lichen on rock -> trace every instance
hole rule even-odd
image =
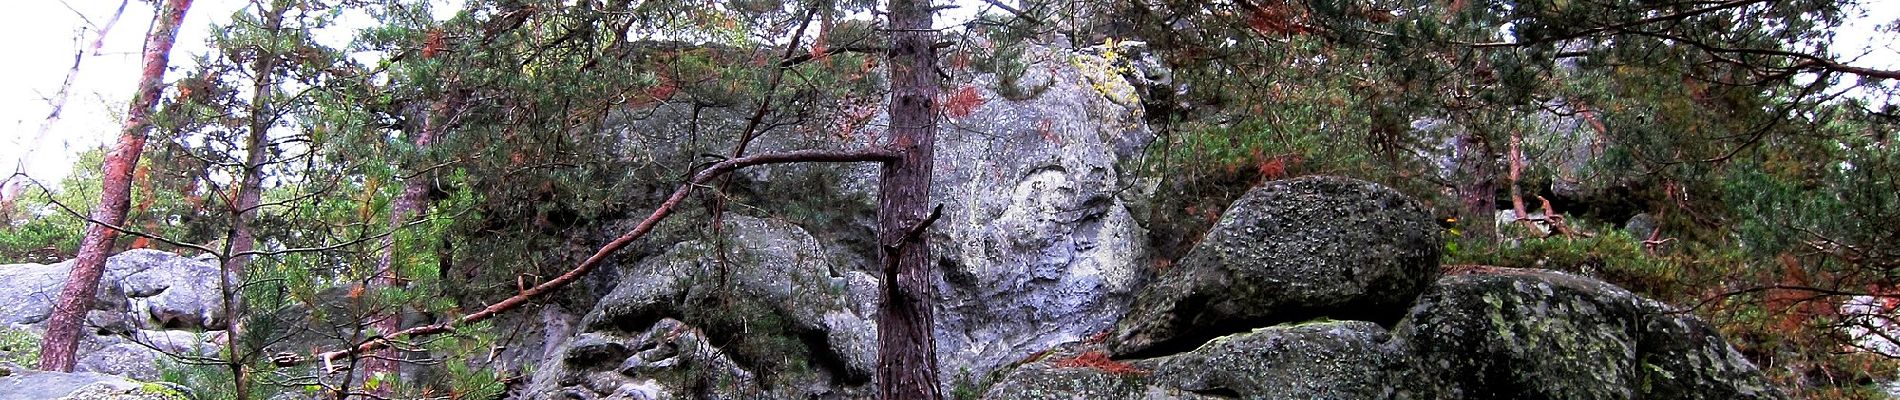
[[[1438,274],[1437,259],[1442,245],[1438,228],[1422,204],[1394,190],[1373,183],[1340,177],[1307,177],[1265,183],[1242,196],[1222,216],[1219,223],[1173,267],[1141,291],[1128,315],[1117,326],[1110,347],[1118,355],[1158,354],[1194,348],[1212,337],[1269,325],[1326,317],[1392,324]]]

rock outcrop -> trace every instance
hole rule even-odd
[[[1336,177],[1306,177],[1266,183],[1247,192],[1228,209],[1214,228],[1178,263],[1142,290],[1134,306],[1118,326],[1109,347],[1119,356],[1177,352],[1196,347],[1210,338],[1263,326],[1321,318],[1364,320],[1391,325],[1436,277],[1441,237],[1429,211],[1416,201],[1393,190],[1368,182]]]
[[[1013,84],[1025,88],[1046,88],[1037,95],[1013,100],[1001,93],[1008,83],[996,74],[980,74],[962,86],[973,88],[986,101],[965,117],[950,119],[938,138],[937,159],[936,167],[932,195],[944,204],[943,218],[931,229],[933,250],[944,273],[938,302],[936,341],[944,380],[975,379],[1002,365],[1057,344],[1079,340],[1107,329],[1124,313],[1152,264],[1145,227],[1135,212],[1147,196],[1126,169],[1154,137],[1145,124],[1136,86],[1120,72],[1130,70],[1126,59],[1110,60],[1090,51],[1032,47],[1025,49],[1023,60],[1035,60]]]
[[[927,231],[942,277],[938,286],[936,334],[941,371],[946,380],[974,379],[1003,364],[1060,343],[1075,341],[1109,328],[1126,309],[1151,266],[1146,232],[1138,212],[1150,191],[1129,170],[1155,136],[1146,125],[1140,95],[1153,68],[1131,64],[1131,49],[1068,49],[1027,44],[1019,58],[1026,63],[1019,73],[971,71],[946,84],[946,90],[971,100],[968,111],[946,116],[938,133],[931,195],[942,207],[941,218]],[[877,165],[792,165],[747,168],[733,174],[732,193],[764,211],[783,214],[809,229],[844,269],[873,272],[878,169]],[[731,151],[716,144],[704,150],[683,150],[677,132],[737,132],[751,112],[679,106],[660,108],[615,122],[629,160],[690,164],[666,157]],[[858,147],[885,135],[887,113],[875,102],[846,104],[863,123],[823,127],[847,132],[817,134],[786,128],[763,133],[749,151]],[[1123,52],[1111,60],[1104,53]]]
[[[209,259],[185,257],[157,250],[133,249],[109,257],[94,307],[98,311],[122,313],[123,317],[111,315],[111,321],[126,321],[132,328],[158,330],[173,329],[208,330],[222,329],[225,316],[220,287],[220,269]],[[0,281],[8,282],[12,290],[0,291],[0,322],[18,325],[41,323],[49,316],[73,261],[69,260],[55,264],[18,264],[0,265]]]
[[[682,243],[623,272],[620,285],[582,319],[577,336],[555,351],[555,355],[542,363],[523,394],[534,399],[605,398],[616,395],[634,398],[827,398],[853,395],[871,378],[875,360],[875,327],[870,319],[876,309],[877,280],[864,272],[841,271],[806,230],[782,221],[729,214],[724,218],[723,237]]]
[[[140,382],[113,375],[90,372],[66,373],[25,370],[9,365],[0,365],[0,389],[0,399],[95,400],[194,400],[195,396],[190,389],[171,384]]]
[[[1393,334],[1408,349],[1433,398],[1659,398],[1682,399],[1761,399],[1781,397],[1754,366],[1733,349],[1710,326],[1681,311],[1594,279],[1550,271],[1483,268],[1446,277],[1413,308],[1406,321]]]
[[[155,379],[159,376],[158,363],[173,354],[202,356],[217,354],[225,317],[220,285],[220,269],[210,259],[185,257],[156,250],[133,249],[109,257],[92,312],[88,313],[86,336],[81,338],[76,370],[121,375],[137,379]],[[12,335],[39,336],[70,270],[72,260],[54,264],[20,264],[0,265],[0,279],[16,290],[0,291],[0,328]]]
[[[1062,346],[1001,375],[983,397],[997,399],[1130,398],[1359,399],[1781,399],[1759,371],[1702,322],[1671,307],[1590,278],[1549,271],[1462,267],[1441,278],[1437,263],[1438,229],[1415,201],[1374,184],[1342,178],[1314,177],[1266,183],[1241,198],[1177,269],[1142,290],[1136,306],[1104,342]]]
[[[1783,398],[1757,370],[1700,321],[1600,281],[1551,271],[1484,269],[1442,277],[1392,332],[1368,321],[1321,321],[1265,327],[1217,338],[1187,352],[1144,359],[1076,362],[1108,350],[1099,344],[1063,347],[1008,372],[982,396],[988,399],[1059,399],[1082,398],[1176,399],[1774,399]]]
[[[1401,351],[1395,351],[1384,328],[1366,321],[1322,321],[1269,327],[1217,338],[1192,351],[1149,359],[1117,361],[1104,358],[1102,345],[1090,344],[1062,348],[1014,370],[987,391],[983,399],[1067,399],[1071,398],[1130,399],[1391,399],[1396,391],[1406,390],[1408,383],[1402,373],[1406,360]]]

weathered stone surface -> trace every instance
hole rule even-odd
[[[1597,280],[1552,271],[1487,269],[1480,272],[1447,276],[1420,301],[1395,335],[1415,352],[1414,366],[1439,396],[1454,398],[1544,398],[1599,399],[1662,398],[1681,399],[1756,399],[1781,397],[1755,368],[1702,322],[1667,306]]]
[[[642,398],[800,398],[833,396],[868,383],[875,359],[875,328],[857,298],[876,293],[876,279],[854,278],[855,270],[833,275],[836,269],[807,231],[783,221],[729,214],[724,217],[723,240],[685,242],[624,272],[620,285],[583,318],[577,329],[583,333],[560,347],[531,380],[525,394],[531,398]]]
[[[164,355],[149,348],[133,343],[116,343],[94,350],[84,352],[77,361],[75,370],[81,372],[94,372],[128,377],[133,379],[150,380],[159,378],[158,361]]]
[[[0,377],[0,399],[119,400],[190,400],[194,398],[192,393],[187,389],[168,384],[140,382],[117,376],[90,372],[67,373],[27,370],[11,366],[6,366],[12,373]]]
[[[16,264],[0,265],[0,282],[6,282],[6,290],[0,290],[0,324],[37,324],[47,319],[64,285],[72,261],[53,264]],[[124,311],[129,305],[118,284],[102,284],[96,296],[94,309]]]
[[[196,259],[154,250],[134,249],[109,257],[93,310],[87,314],[87,326],[79,345],[76,371],[106,373],[147,380],[156,379],[159,374],[157,361],[168,358],[167,353],[186,355],[214,355],[218,349],[214,341],[221,333],[201,333],[207,330],[222,329],[224,311],[220,291],[220,269],[205,258]],[[72,260],[55,264],[17,264],[0,266],[0,280],[19,290],[0,291],[0,322],[8,323],[12,331],[35,337],[39,335],[70,269]]]
[[[1213,337],[1263,326],[1323,317],[1375,321],[1386,325],[1396,321],[1403,311],[1438,275],[1437,260],[1443,242],[1430,213],[1415,200],[1378,184],[1339,177],[1307,177],[1265,183],[1244,195],[1229,208],[1217,225],[1173,268],[1166,271],[1154,283],[1144,288],[1126,317],[1117,325],[1110,347],[1117,355],[1135,355],[1177,352],[1192,348]]]
[[[1117,374],[1089,365],[1063,367],[1062,361],[1103,347],[1091,345],[1070,345],[1051,350],[1051,354],[1006,372],[983,396],[994,399],[1149,398],[1338,399],[1782,399],[1759,372],[1700,321],[1600,281],[1555,272],[1482,268],[1442,278],[1392,332],[1367,321],[1328,321],[1266,327],[1217,338],[1191,351],[1152,358],[1122,361],[1139,373]]]
[[[995,400],[1059,400],[1082,399],[1140,399],[1147,400],[1180,399],[1210,400],[1224,397],[1199,394],[1177,388],[1169,388],[1152,381],[1147,370],[1113,371],[1095,366],[1075,364],[1073,360],[1091,352],[1099,354],[1103,348],[1098,344],[1071,343],[1035,354],[1018,365],[1006,366],[1000,379],[982,392],[980,398]],[[953,392],[960,390],[969,391],[974,388],[953,388]]]
[[[222,329],[224,309],[220,291],[220,269],[206,259],[194,259],[156,250],[134,249],[109,257],[94,308],[106,312],[130,312],[132,326],[149,329]],[[8,282],[10,290],[0,291],[0,323],[35,324],[45,320],[64,285],[73,260],[55,264],[22,264],[0,265],[0,281]],[[123,330],[124,326],[114,323],[106,327]]]
[[[1193,351],[1134,363],[1153,370],[1151,379],[1165,386],[1196,393],[1242,394],[1250,398],[1279,399],[1339,399],[1422,398],[1402,395],[1412,385],[1393,373],[1404,369],[1408,360],[1403,350],[1387,343],[1389,336],[1383,327],[1364,321],[1329,321],[1269,327],[1219,338]]]
[[[91,384],[80,388],[59,400],[193,400],[191,393],[175,385],[147,383],[138,383],[127,385],[109,382],[100,382]]]
[[[221,287],[224,281],[222,269],[209,257],[189,258],[166,252],[144,249],[133,249],[108,258],[108,268],[118,280],[132,304],[132,310],[141,313],[141,327],[149,329],[194,329],[201,330],[222,329],[225,319]]]
[[[984,394],[986,399],[1059,399],[1082,398],[1206,399],[1229,398],[1266,399],[1361,399],[1428,398],[1411,396],[1401,374],[1407,360],[1404,350],[1387,343],[1388,333],[1378,325],[1362,321],[1330,321],[1269,327],[1218,338],[1193,351],[1157,358],[1126,361],[1126,365],[1140,372],[1118,374],[1093,366],[1063,366],[1079,354],[1104,350],[1099,346],[1060,349],[1039,361],[1018,368]]]
[[[1154,137],[1145,124],[1137,90],[1122,73],[1126,59],[1110,60],[1094,53],[1030,46],[1022,58],[1033,61],[1014,85],[1035,95],[1017,99],[1003,95],[1001,76],[979,73],[968,83],[986,102],[964,118],[952,117],[938,138],[937,155],[939,161],[934,172],[933,197],[944,204],[943,218],[932,227],[932,245],[944,274],[937,306],[937,339],[942,376],[948,381],[980,376],[997,367],[1059,343],[1078,340],[1108,329],[1126,308],[1152,264],[1144,227],[1132,209],[1146,198],[1131,172],[1123,170]]]

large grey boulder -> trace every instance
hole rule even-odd
[[[1328,399],[1431,398],[1411,396],[1408,392],[1413,384],[1394,372],[1405,370],[1408,359],[1402,350],[1390,343],[1386,330],[1375,324],[1363,321],[1326,321],[1268,327],[1216,339],[1191,352],[1144,361],[1136,364],[1151,369],[1154,380],[1189,392],[1215,394],[1244,394],[1252,398],[1287,399]]]
[[[158,362],[174,355],[204,356],[216,354],[224,317],[220,269],[207,258],[190,258],[156,250],[134,249],[109,257],[92,310],[88,314],[78,350],[77,371],[103,373],[150,380],[159,377]],[[40,336],[74,261],[69,260],[55,265],[23,264],[0,265],[0,281],[7,281],[11,290],[0,291],[0,327],[16,335]]]
[[[875,326],[869,318],[875,311],[876,280],[861,272],[839,270],[807,231],[783,221],[729,214],[724,217],[723,238],[682,243],[623,272],[620,284],[580,321],[576,338],[560,346],[529,382],[525,396],[537,399],[591,398],[617,396],[637,398],[792,398],[831,397],[862,388],[870,379],[875,364]]]
[[[100,311],[130,313],[132,325],[148,329],[183,329],[206,330],[222,329],[224,318],[220,268],[207,258],[190,258],[167,252],[145,249],[133,249],[108,257],[93,309]],[[42,322],[49,316],[74,261],[69,260],[56,264],[20,264],[0,265],[0,281],[8,282],[10,290],[0,291],[0,323],[35,324]]]
[[[53,264],[39,264],[31,263],[0,265],[0,282],[6,282],[6,290],[0,290],[0,324],[20,325],[41,323],[49,317],[65,283],[72,261]],[[112,276],[108,275],[105,279],[109,281],[101,285],[95,296],[94,309],[112,311],[123,313],[130,305],[116,282],[110,282]]]
[[[1188,350],[1212,338],[1257,327],[1320,318],[1363,320],[1389,325],[1396,322],[1408,305],[1437,278],[1441,230],[1421,203],[1391,189],[1373,183],[1340,177],[1306,177],[1265,183],[1242,196],[1223,215],[1217,225],[1172,268],[1142,290],[1133,307],[1116,327],[1109,347],[1117,355],[1151,355]]]
[[[1099,357],[1106,347],[1086,343],[1061,346],[1005,372],[982,396],[989,399],[1058,399],[1087,398],[1176,399],[1783,399],[1758,370],[1698,319],[1600,281],[1556,272],[1478,268],[1441,278],[1393,331],[1367,321],[1319,321],[1271,326],[1220,337],[1188,351],[1145,359],[1076,361],[1092,353]]]
[[[1408,359],[1403,349],[1393,346],[1385,329],[1366,321],[1330,321],[1268,327],[1215,339],[1193,351],[1149,359],[1122,361],[1079,361],[1102,355],[1100,346],[1065,347],[1013,371],[985,392],[984,399],[1144,398],[1149,399],[1349,399],[1430,398],[1411,396],[1400,372]]]
[[[1448,275],[1423,297],[1394,335],[1413,351],[1415,370],[1437,395],[1445,398],[1694,399],[1769,399],[1782,397],[1756,368],[1699,319],[1674,308],[1597,280],[1553,271],[1484,268],[1474,272]]]
[[[141,327],[149,329],[175,329],[222,330],[226,318],[221,288],[225,281],[222,271],[213,258],[206,257],[190,258],[167,252],[145,249],[133,249],[108,258],[108,269],[123,288],[124,293],[132,304],[132,310],[139,313]]]

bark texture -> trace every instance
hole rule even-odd
[[[162,80],[178,29],[193,0],[167,0],[162,5],[154,26],[148,33],[143,54],[143,66],[135,95],[128,109],[124,127],[115,145],[105,158],[100,202],[92,212],[91,219],[99,223],[88,224],[69,277],[48,320],[38,367],[42,370],[70,372],[77,363],[76,351],[82,325],[91,309],[106,259],[119,232],[103,224],[122,225],[130,203],[130,193],[133,171],[143,150],[150,127],[150,117],[163,89]]]
[[[880,184],[879,239],[884,288],[878,320],[879,338],[879,399],[939,399],[932,304],[934,275],[926,236],[921,234],[931,219],[929,202],[937,113],[935,99],[939,89],[936,73],[930,1],[922,0],[894,0],[889,4],[892,39],[890,73],[892,92],[890,108],[890,143],[899,160],[884,164]]]
[[[431,185],[430,174],[425,171],[415,171],[404,181],[403,190],[392,203],[388,227],[393,232],[424,212]],[[421,113],[422,124],[412,141],[418,151],[426,150],[432,145],[448,126],[453,114],[459,112],[464,100],[462,92],[450,91],[430,108]],[[383,252],[377,262],[375,285],[382,287],[398,287],[406,285],[394,260],[398,251],[393,233],[383,239],[381,245]],[[393,378],[398,372],[402,356],[393,348],[385,347],[364,361],[364,376],[366,384],[369,377],[379,373]],[[373,326],[379,334],[386,335],[402,330],[400,306],[393,306],[374,318]],[[371,391],[380,395],[388,395],[389,385],[379,385],[383,389]]]
[[[1496,157],[1492,155],[1492,146],[1484,135],[1468,131],[1459,134],[1456,140],[1458,159],[1458,167],[1456,192],[1461,204],[1461,221],[1465,227],[1464,237],[1487,243],[1496,242],[1498,238],[1496,225],[1497,203],[1496,198],[1497,188],[1495,167]]]

